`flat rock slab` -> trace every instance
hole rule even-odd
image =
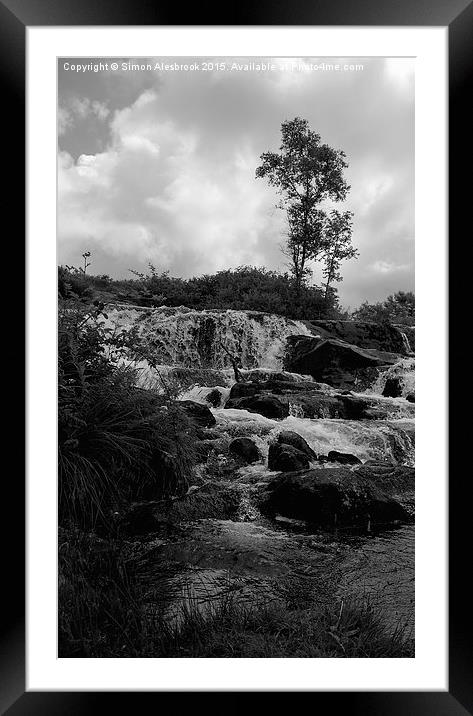
[[[375,349],[366,350],[338,339],[301,336],[290,336],[287,340],[287,350],[285,360],[285,367],[288,371],[312,376],[315,380],[336,387],[350,387],[365,382],[368,376],[375,375],[377,369],[394,363],[402,356],[394,356],[390,353],[384,353]]]
[[[406,354],[407,347],[402,332],[407,333],[408,329],[401,329],[393,325],[358,321],[326,320],[315,320],[309,322],[310,327],[317,332],[324,338],[336,338],[363,348],[368,348],[397,353]],[[408,338],[412,334],[410,330]]]

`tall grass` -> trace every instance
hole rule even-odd
[[[111,513],[122,501],[147,497],[156,499],[186,491],[195,462],[195,429],[183,411],[165,394],[160,395],[136,387],[136,372],[131,365],[124,367],[120,359],[127,346],[121,335],[118,350],[109,350],[113,335],[97,318],[97,312],[76,302],[65,306],[59,316],[58,462],[59,468],[59,512],[61,524],[66,520],[88,528],[99,522],[106,523]]]

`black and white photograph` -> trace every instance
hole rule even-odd
[[[415,57],[200,57],[158,56],[154,57],[59,57],[57,61],[58,489],[58,658],[287,658],[415,658],[415,147]]]

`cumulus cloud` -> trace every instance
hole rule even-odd
[[[60,153],[58,159],[58,236],[60,261],[74,264],[85,249],[92,251],[95,271],[124,276],[129,268],[142,269],[148,261],[174,274],[186,277],[244,264],[285,268],[280,246],[284,239],[284,213],[275,209],[276,193],[263,181],[254,179],[261,152],[279,147],[281,122],[296,115],[306,117],[325,142],[346,151],[350,165],[346,176],[352,188],[345,207],[354,211],[354,242],[361,252],[358,261],[345,264],[343,283],[338,286],[344,304],[355,306],[365,299],[379,300],[393,290],[413,288],[413,64],[407,60],[399,70],[395,60],[367,60],[363,72],[347,73],[170,73],[131,79],[136,97],[126,106],[113,101],[113,91],[98,99],[81,78],[80,94],[74,95],[74,77],[62,81],[63,102],[59,114]]]

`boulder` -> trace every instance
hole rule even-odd
[[[213,388],[207,395],[205,399],[212,407],[219,407],[221,403],[222,397],[222,393],[217,388]]]
[[[403,333],[407,335],[408,329],[385,323],[383,324],[359,321],[321,320],[309,321],[312,330],[316,331],[322,338],[333,338],[338,339],[358,347],[378,350],[405,355],[409,352]]]
[[[393,496],[393,485],[389,483],[389,478],[380,476],[372,469],[363,467],[352,469],[346,467],[328,468],[321,468],[278,475],[267,484],[261,497],[261,509],[269,515],[281,514],[288,517],[306,520],[316,524],[325,525],[345,524],[350,525],[365,525],[368,521],[372,523],[407,522],[412,521],[409,513],[397,498]]]
[[[278,397],[271,394],[263,394],[246,397],[226,401],[225,409],[236,408],[245,410],[262,415],[268,418],[279,419],[286,418],[289,414],[289,406],[287,402],[281,401]]]
[[[329,451],[326,460],[328,462],[337,462],[343,464],[361,464],[362,462],[359,458],[349,453],[344,453],[336,451]]]
[[[118,522],[121,534],[130,535],[141,535],[153,533],[171,528],[180,529],[180,523],[207,518],[220,519],[230,519],[236,515],[241,502],[241,492],[238,488],[227,483],[210,482],[179,498],[160,501],[150,501],[131,504],[128,509],[119,515]]]
[[[406,400],[411,403],[415,403],[415,393],[413,392],[409,392],[406,396]]]
[[[282,444],[291,446],[295,448],[306,455],[310,460],[316,460],[317,458],[316,454],[310,447],[304,438],[298,434],[292,431],[281,431],[277,437],[277,442]]]
[[[343,407],[343,410],[340,410],[340,417],[351,420],[366,419],[371,417],[369,410],[371,406],[371,402],[372,401],[348,394],[349,395],[337,395],[336,397]]]
[[[402,396],[402,389],[403,391],[402,381],[399,377],[387,378],[382,394],[385,397],[389,397],[396,398]]]
[[[287,348],[285,360],[285,369],[295,372],[310,375],[317,381],[341,388],[350,388],[357,383],[367,369],[376,369],[393,363],[393,359],[389,357],[383,357],[379,352],[375,355],[358,347],[339,340],[331,339],[321,340],[317,338],[302,336],[289,336],[287,340]]]
[[[269,470],[288,472],[302,470],[309,468],[309,458],[306,453],[290,445],[279,443],[274,443],[269,446],[268,459],[268,466]]]
[[[388,462],[378,462],[372,461],[371,464],[365,463],[354,469],[360,478],[375,481],[377,485],[388,491],[391,496],[403,496],[413,494],[415,486],[415,468],[409,466],[392,464]]]
[[[260,457],[260,453],[254,441],[246,437],[238,437],[231,442],[229,448],[230,452],[243,459],[244,463],[250,464],[259,461]]]
[[[216,420],[208,406],[189,400],[185,400],[181,401],[178,401],[178,405],[185,411],[191,421],[199,428],[206,428],[211,427],[216,424]]]
[[[229,396],[228,397],[228,401],[237,400],[241,398],[248,397],[252,396],[261,391],[265,385],[265,382],[251,381],[245,382],[237,382],[232,385]]]

